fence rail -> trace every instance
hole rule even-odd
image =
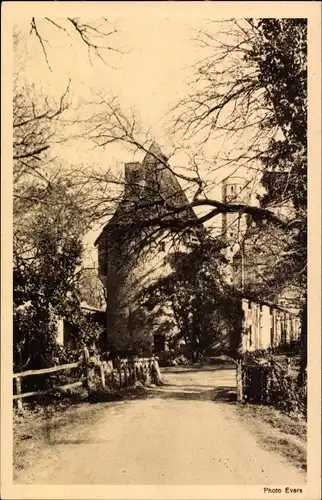
[[[61,365],[53,367],[36,370],[30,370],[18,373],[13,373],[13,378],[20,378],[28,376],[39,375],[50,373],[54,373],[56,372],[70,369],[75,368],[82,365],[82,361],[78,361],[73,363]]]
[[[66,390],[79,387],[85,387],[89,390],[92,388],[94,375],[98,372],[100,377],[102,389],[106,389],[107,385],[120,389],[133,385],[136,381],[140,381],[144,384],[148,384],[155,379],[157,381],[161,381],[161,375],[158,363],[158,358],[154,357],[148,358],[142,358],[136,357],[132,358],[115,359],[112,361],[101,361],[96,358],[90,356],[87,348],[84,348],[82,359],[76,362],[37,370],[30,370],[13,374],[13,379],[15,382],[16,392],[13,396],[13,400],[17,402],[17,407],[20,412],[23,408],[22,399],[42,395],[49,394],[59,390],[63,391]],[[44,390],[27,392],[23,393],[21,386],[21,379],[28,376],[35,376],[44,375],[77,368],[83,368],[83,380],[78,381]]]
[[[35,391],[13,395],[13,400],[18,400],[24,398],[35,396],[43,395],[58,390],[58,389],[65,390],[82,386],[84,382],[80,381],[79,381],[72,383],[52,388],[47,390],[41,391]]]

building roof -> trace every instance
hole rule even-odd
[[[82,310],[87,311],[103,313],[105,312],[105,309],[102,309],[94,307],[88,304],[88,303],[84,301],[82,302],[81,302],[80,306]]]
[[[157,183],[160,195],[170,204],[174,206],[181,206],[188,205],[189,201],[177,177],[169,165],[166,157],[159,146],[156,142],[152,142],[142,162],[143,163],[135,162],[135,164],[139,171],[141,166],[142,175],[146,178],[147,184],[152,175],[154,181],[157,177]],[[96,247],[101,237],[117,220],[128,200],[123,194],[123,197],[110,220],[109,220],[96,240],[94,244]],[[183,213],[185,215],[197,219],[197,216],[194,211],[189,205]],[[134,165],[133,163],[125,165]]]
[[[160,158],[160,159],[164,159],[165,157],[161,150],[161,149],[157,143],[153,141],[150,146],[149,151],[146,155],[145,159],[146,158],[150,155],[154,155]]]

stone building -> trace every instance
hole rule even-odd
[[[137,297],[143,288],[159,277],[167,274],[171,270],[165,258],[171,251],[185,248],[185,238],[193,238],[203,228],[199,228],[176,241],[162,230],[162,223],[171,221],[174,225],[187,218],[197,220],[193,210],[188,208],[176,214],[176,207],[187,205],[188,201],[177,178],[167,164],[167,160],[157,144],[153,143],[142,162],[129,163],[125,164],[125,175],[124,194],[113,216],[104,228],[95,243],[98,249],[100,278],[107,290],[107,338],[113,340],[113,345],[118,349],[125,349],[135,341],[149,341],[162,346],[165,344],[157,333],[157,324],[151,324],[151,317],[146,316],[137,304]],[[158,220],[159,224],[153,224],[153,220]]]
[[[187,242],[202,236],[204,230],[202,226],[182,235],[182,231],[177,231],[181,236],[177,244],[162,228],[162,222],[177,224],[187,219],[197,221],[197,216],[190,207],[180,212],[176,208],[188,205],[188,200],[177,179],[158,145],[153,143],[142,162],[126,163],[124,171],[125,177],[124,194],[114,214],[95,242],[98,249],[99,265],[99,276],[107,291],[107,309],[106,313],[107,337],[118,350],[125,350],[137,343],[144,342],[150,343],[160,350],[165,348],[165,333],[160,334],[158,322],[138,306],[138,297],[142,289],[161,277],[172,272],[166,258],[173,250],[185,250]],[[241,352],[260,349],[265,349],[298,339],[299,333],[299,322],[298,317],[268,301],[260,303],[244,292],[245,284],[252,279],[253,267],[247,265],[244,244],[245,236],[251,225],[250,218],[240,212],[222,215],[222,230],[226,241],[225,256],[227,260],[225,271],[225,278],[228,285],[233,285],[241,292],[230,297],[230,305],[216,315],[214,329],[216,333],[216,349],[218,353],[228,353],[233,356]],[[223,201],[229,203],[251,203],[251,193],[243,178],[231,177],[223,183],[222,192]],[[246,252],[251,252],[253,248],[248,248]],[[257,260],[262,258],[258,253]]]
[[[240,298],[232,298],[235,307],[237,322],[233,331],[237,337],[235,347],[241,352],[272,348],[298,341],[300,336],[299,298],[290,285],[283,288],[277,282],[275,289],[272,285],[274,281],[274,266],[287,236],[275,226],[265,225],[258,228],[249,216],[241,213],[237,214],[232,213],[222,215],[222,229],[226,246],[224,251],[227,262],[225,273],[226,282],[234,287]],[[252,204],[252,197],[250,189],[243,178],[237,177],[231,177],[223,183],[222,192],[222,198],[224,202],[231,203]]]
[[[300,332],[300,319],[298,315],[279,307],[265,303],[259,303],[246,299],[242,299],[241,304],[243,315],[242,325],[241,350],[243,352],[250,351],[265,350],[269,348],[275,348],[286,344],[290,344],[299,340]]]

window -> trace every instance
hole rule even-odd
[[[161,252],[164,252],[165,250],[165,242],[163,241],[159,243],[159,248]]]

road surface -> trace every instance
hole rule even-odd
[[[105,403],[89,406],[87,420],[79,425],[71,425],[68,431],[57,430],[52,446],[45,448],[36,461],[19,473],[15,482],[22,484],[116,484],[156,484],[171,485],[175,484],[226,485],[284,484],[291,485],[304,484],[305,476],[279,455],[263,449],[257,442],[251,427],[240,420],[234,406],[230,401],[234,396],[235,375],[233,370],[222,370],[186,371],[174,368],[165,370],[165,380],[168,385],[153,390],[153,394],[147,399],[134,400],[129,402]],[[96,411],[96,417],[91,420],[91,412]]]

